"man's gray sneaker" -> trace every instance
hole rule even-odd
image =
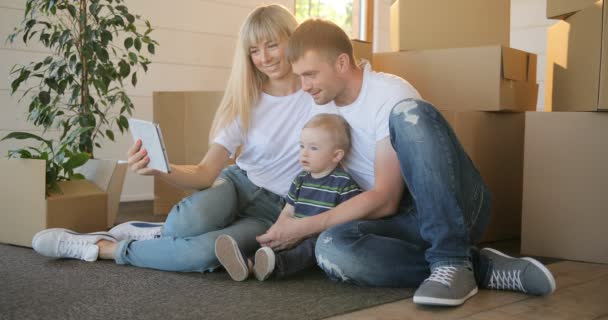
[[[70,258],[88,261],[94,261],[98,259],[99,247],[95,244],[101,240],[106,240],[116,242],[115,238],[107,232],[100,232],[84,234],[78,233],[67,229],[57,228],[43,230],[39,232],[33,237],[32,244],[33,249],[38,253],[47,257],[60,258]]]
[[[489,289],[517,291],[533,295],[547,295],[553,293],[556,287],[555,280],[552,274],[543,264],[536,260],[528,257],[522,258],[513,258],[494,249],[485,248],[480,251],[481,255],[489,258],[489,268],[488,273],[482,281],[481,287]]]
[[[161,237],[161,229],[164,223],[147,222],[139,221],[130,221],[118,225],[107,231],[119,241],[124,240],[148,240]]]
[[[416,291],[413,298],[414,303],[426,305],[449,306],[457,306],[463,304],[466,300],[475,295],[478,291],[472,268],[468,265],[439,265],[441,266],[432,267],[431,274],[420,286]]]

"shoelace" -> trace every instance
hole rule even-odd
[[[505,290],[521,291],[525,293],[526,291],[523,286],[520,275],[521,274],[521,270],[504,271],[500,270],[493,270],[487,287],[492,289]]]
[[[84,241],[80,241],[72,239],[68,240],[59,240],[58,252],[64,257],[74,258],[81,259],[83,258],[90,243]]]
[[[433,270],[431,275],[425,280],[428,281],[433,281],[438,282],[446,286],[450,287],[452,281],[455,273],[456,273],[457,269],[456,267],[452,266],[439,266]]]

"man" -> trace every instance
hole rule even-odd
[[[316,248],[317,262],[330,278],[370,286],[418,287],[414,296],[414,303],[434,305],[460,305],[477,293],[477,287],[512,290],[537,295],[551,294],[555,289],[555,282],[551,273],[539,262],[531,258],[515,259],[489,248],[478,251],[473,245],[481,236],[489,219],[490,195],[482,179],[446,121],[432,105],[420,99],[419,94],[409,83],[395,76],[373,72],[368,64],[356,66],[348,36],[335,24],[321,20],[308,20],[299,26],[290,39],[287,54],[295,73],[301,77],[302,88],[313,96],[319,112],[340,113],[351,124],[353,149],[344,166],[365,191],[331,210],[307,219],[286,219],[277,223],[257,240],[262,244],[277,249],[289,247],[312,235],[321,233]]]

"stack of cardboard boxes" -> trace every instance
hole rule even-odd
[[[375,70],[399,75],[416,87],[424,99],[430,102],[440,110],[453,128],[456,134],[483,177],[493,196],[490,223],[482,241],[490,241],[520,237],[525,111],[536,110],[538,90],[536,82],[536,55],[515,49],[509,48],[510,24],[510,0],[469,0],[457,1],[399,0],[391,7],[391,31],[393,52],[375,54],[373,61]]]
[[[608,144],[608,111],[608,97],[608,5],[602,1],[592,0],[547,0],[547,18],[563,19],[548,30],[546,112],[526,114],[526,122],[522,232],[522,252],[527,254],[593,262],[608,263],[608,243],[604,234],[608,228]]]

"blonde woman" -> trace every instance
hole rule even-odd
[[[138,174],[158,176],[177,186],[201,190],[183,200],[172,209],[164,225],[129,222],[118,226],[107,232],[79,234],[63,229],[50,229],[39,232],[33,239],[33,248],[44,256],[72,258],[93,261],[99,259],[114,259],[116,263],[170,271],[193,272],[211,271],[220,265],[214,253],[214,243],[219,234],[228,234],[236,240],[240,248],[247,253],[253,253],[259,246],[254,237],[263,233],[274,223],[285,204],[283,197],[287,194],[291,181],[300,170],[298,162],[299,130],[309,118],[312,105],[312,98],[300,89],[300,79],[294,75],[285,55],[288,39],[297,25],[295,18],[287,9],[279,5],[257,7],[247,18],[241,28],[231,71],[224,97],[216,114],[211,131],[211,147],[198,165],[171,165],[171,173],[165,174],[146,167],[149,159],[139,140],[128,151],[129,168]],[[225,167],[229,158],[233,156],[239,146],[241,150],[234,166]]]

